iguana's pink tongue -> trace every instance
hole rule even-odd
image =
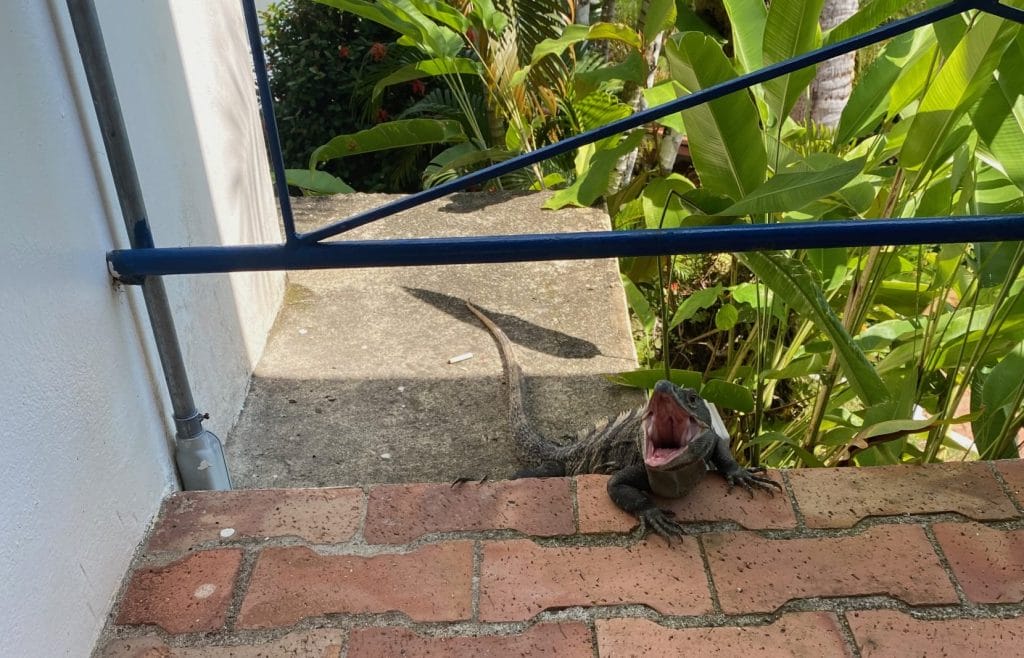
[[[655,391],[650,399],[646,408],[643,425],[645,435],[644,448],[644,460],[646,465],[655,468],[669,463],[685,450],[693,433],[694,419],[671,395]]]

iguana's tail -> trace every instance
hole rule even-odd
[[[524,464],[536,464],[557,459],[557,445],[545,438],[533,429],[528,420],[524,406],[524,376],[514,354],[511,343],[505,333],[474,305],[467,301],[466,306],[483,324],[493,337],[498,347],[506,375],[508,390],[508,419],[515,443],[518,459]]]

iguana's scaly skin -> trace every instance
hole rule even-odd
[[[667,538],[683,535],[683,528],[671,517],[672,511],[657,507],[649,494],[672,498],[686,496],[703,477],[709,464],[725,477],[731,486],[739,484],[752,495],[755,487],[772,493],[772,486],[781,489],[780,484],[755,474],[763,470],[742,468],[732,456],[726,438],[718,436],[712,428],[711,414],[704,400],[692,389],[679,387],[666,380],[659,381],[646,405],[621,414],[582,431],[565,443],[558,443],[547,439],[534,430],[527,417],[524,406],[524,377],[509,340],[502,330],[477,308],[467,301],[466,306],[488,329],[498,345],[508,383],[508,414],[518,459],[527,467],[513,477],[547,477],[593,473],[611,474],[608,484],[609,495],[618,507],[637,516],[645,533],[649,529]]]

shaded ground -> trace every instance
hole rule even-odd
[[[556,437],[640,403],[637,394],[608,384],[602,375],[636,367],[625,303],[614,259],[526,263],[291,272],[288,295],[255,374],[245,406],[225,445],[234,485],[241,488],[324,486],[390,482],[449,481],[459,476],[501,478],[516,470],[506,419],[500,358],[491,337],[467,311],[462,300],[469,299],[486,311],[511,337],[529,380],[528,405],[541,431]],[[357,239],[607,230],[608,218],[598,210],[540,211],[541,195],[461,194],[346,233],[344,239]],[[383,195],[345,195],[295,200],[298,228],[307,230],[396,198]],[[452,364],[450,358],[468,353],[474,357]]]

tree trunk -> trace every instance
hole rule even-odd
[[[644,59],[649,73],[643,86],[627,83],[624,89],[625,96],[624,101],[632,107],[634,113],[647,108],[643,96],[643,89],[654,86],[658,61],[666,32],[660,32],[644,48]],[[639,149],[634,150],[620,158],[612,172],[609,184],[609,192],[613,194],[628,185],[631,180]],[[651,0],[641,0],[638,16],[637,27],[643,33]]]
[[[591,25],[591,12],[592,4],[591,0],[578,0],[575,2],[574,23],[584,25]]]
[[[833,129],[838,125],[841,114],[851,94],[855,64],[855,53],[849,53],[829,60],[818,65],[817,73],[809,89],[809,95],[799,100],[792,113],[793,118],[799,121],[803,121],[809,118],[813,124]],[[826,0],[818,22],[823,30],[832,28],[856,13],[859,6],[858,0]]]

